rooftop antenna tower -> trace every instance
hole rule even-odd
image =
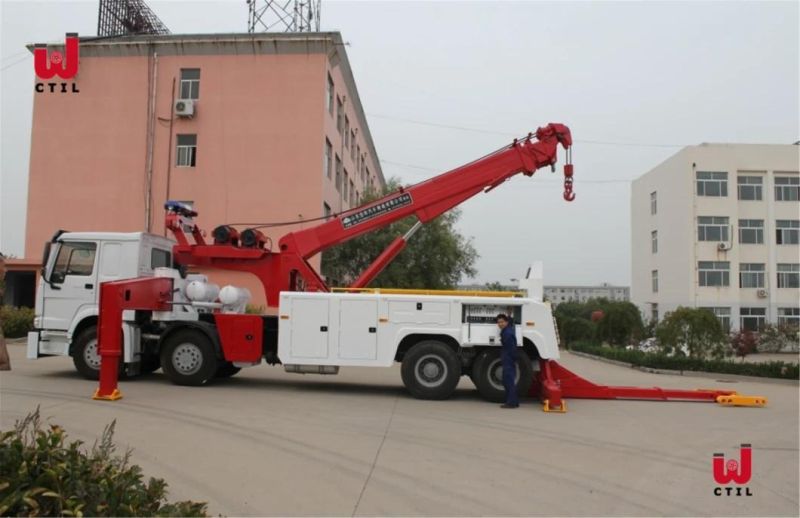
[[[142,34],[158,34],[162,35],[169,34],[169,30],[152,10],[141,0],[99,0],[99,6],[97,36],[109,37]]]
[[[263,32],[320,32],[320,22],[321,0],[246,0],[249,12],[248,21],[248,33]]]

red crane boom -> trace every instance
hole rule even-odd
[[[564,124],[551,123],[522,139],[514,140],[511,144],[475,161],[422,182],[399,190],[373,202],[344,212],[316,226],[284,235],[279,242],[278,251],[267,250],[257,246],[250,248],[234,245],[234,239],[224,239],[214,244],[207,244],[191,218],[197,214],[168,204],[167,226],[175,235],[178,243],[174,248],[174,257],[179,264],[249,272],[257,276],[263,285],[268,306],[277,307],[280,291],[329,291],[328,285],[307,261],[321,251],[412,215],[418,219],[418,224],[407,234],[396,239],[354,283],[354,287],[365,287],[403,248],[407,240],[419,226],[437,217],[477,194],[491,190],[510,178],[520,173],[530,176],[542,167],[555,165],[559,143],[567,152],[567,162],[564,168],[564,197],[568,202],[574,199],[572,188],[572,165],[569,160],[572,141],[570,131]],[[194,243],[188,241],[185,231],[192,232]]]

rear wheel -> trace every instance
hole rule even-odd
[[[205,384],[214,377],[219,367],[219,362],[217,358],[213,344],[206,334],[196,329],[186,329],[177,331],[166,339],[161,348],[161,368],[168,378],[174,383],[180,385],[197,386]]]
[[[480,352],[473,365],[472,378],[479,392],[484,399],[494,402],[505,402],[505,391],[502,379],[502,363],[499,349],[494,348]],[[532,383],[533,371],[531,360],[521,349],[518,353],[515,379],[519,396],[526,396]]]
[[[461,364],[457,355],[447,344],[437,341],[424,341],[413,346],[404,356],[401,369],[402,380],[410,393],[418,399],[440,400],[449,398],[454,391],[460,379],[461,373]]]

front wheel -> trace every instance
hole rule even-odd
[[[437,341],[424,341],[413,346],[404,356],[401,369],[402,380],[407,389],[414,397],[419,399],[442,400],[450,397],[458,384],[462,371],[460,361],[454,350],[444,343]]]
[[[482,397],[490,402],[505,402],[505,391],[502,378],[502,363],[499,349],[493,348],[480,353],[473,364],[472,379]],[[533,375],[533,369],[531,359],[520,349],[518,355],[515,378],[518,393],[520,397],[526,396],[532,383]]]
[[[99,377],[101,359],[98,348],[97,330],[97,326],[90,326],[85,329],[75,338],[72,355],[75,368],[84,377],[91,380],[97,380]]]
[[[161,348],[161,367],[166,376],[174,383],[179,385],[198,386],[205,384],[214,377],[219,367],[219,363],[215,351],[214,345],[205,333],[196,329],[182,329],[167,337]]]

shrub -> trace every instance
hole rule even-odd
[[[593,340],[594,338],[596,325],[592,322],[581,318],[569,317],[564,317],[557,320],[559,327],[559,335],[563,344],[567,346],[577,341],[584,340]]]
[[[115,422],[106,427],[99,441],[88,451],[84,451],[81,441],[67,442],[65,431],[55,424],[44,429],[37,408],[35,412],[16,422],[14,428],[0,434],[0,516],[206,516],[206,504],[188,501],[173,503],[166,502],[167,484],[161,479],[151,478],[145,484],[140,466],[130,464],[130,450],[118,456],[113,441]]]
[[[781,362],[782,361],[759,363],[741,363],[728,360],[711,360],[681,356],[667,356],[662,353],[655,354],[634,350],[604,347],[596,344],[585,342],[576,342],[570,349],[638,366],[659,369],[685,371],[698,371],[797,380],[800,376],[800,364]]]
[[[6,337],[12,338],[23,337],[33,328],[34,309],[25,307],[0,306],[0,325],[2,325],[3,332]]]
[[[656,336],[664,351],[673,353],[681,350],[685,347],[688,351],[688,355],[692,358],[723,357],[727,340],[725,333],[719,321],[713,313],[707,309],[679,307],[675,311],[668,313],[663,321],[656,327]]]
[[[768,352],[772,353],[783,352],[798,352],[800,349],[799,332],[797,326],[767,324],[760,329],[759,334],[759,344],[758,346],[759,352]]]

